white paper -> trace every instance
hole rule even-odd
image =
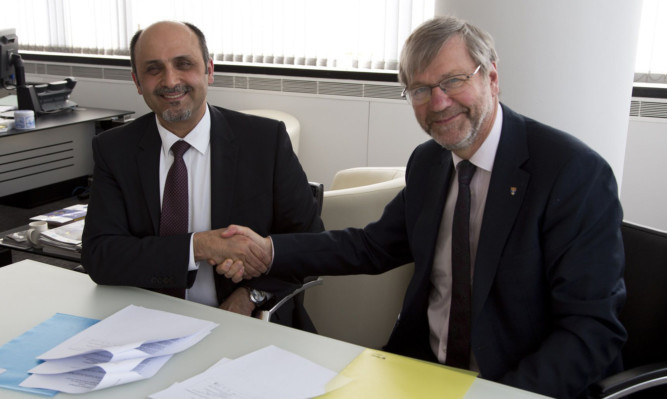
[[[116,357],[123,352],[138,348],[147,343],[164,341],[191,336],[204,331],[210,331],[219,324],[213,322],[167,312],[130,305],[122,310],[108,317],[37,357],[44,360],[59,359],[101,351],[106,351]]]
[[[259,399],[263,398],[280,399],[287,399],[310,398],[326,393],[326,385],[337,373],[292,353],[273,346],[269,346],[235,360],[216,365],[205,372],[184,382],[176,384],[165,390],[148,396],[153,399]]]
[[[141,359],[127,360],[123,362],[106,364],[96,367],[63,374],[32,374],[19,385],[25,387],[50,389],[73,394],[79,394],[132,382],[152,377],[169,359],[171,355]]]
[[[103,365],[110,362],[119,363],[127,360],[140,361],[146,358],[160,356],[171,355],[182,351],[192,346],[200,341],[210,333],[210,331],[204,331],[187,337],[171,340],[145,344],[136,349],[132,349],[112,355],[109,351],[101,351],[60,359],[48,360],[29,370],[30,373],[45,374],[57,374],[75,371]]]
[[[83,393],[152,377],[166,362],[175,353],[185,350],[203,339],[219,324],[208,321],[131,305],[79,333],[36,358],[46,360],[31,370],[32,375],[21,383],[23,387],[51,389],[68,393]]]

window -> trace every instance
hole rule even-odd
[[[206,34],[209,47],[216,63],[235,63],[287,67],[328,68],[363,71],[396,71],[401,46],[411,31],[418,25],[434,15],[434,0],[178,0],[22,0],[9,2],[3,6],[7,14],[16,16],[15,23],[20,46],[24,50],[107,56],[129,56],[129,40],[138,28],[143,28],[156,21],[166,19],[192,22]]]
[[[663,0],[644,0],[643,3],[635,70],[635,81],[649,83],[667,83],[667,24],[664,23],[667,19],[667,1]]]

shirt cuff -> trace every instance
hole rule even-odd
[[[195,262],[194,257],[194,248],[193,250],[194,234],[196,233],[192,233],[190,237],[189,256],[188,271],[195,271],[199,269],[199,262]]]
[[[270,273],[273,263],[275,256],[275,250],[271,236],[268,236],[268,237],[271,242],[271,246],[272,252],[271,257],[271,261],[267,268],[267,271],[263,274],[267,275]]]

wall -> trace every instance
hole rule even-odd
[[[499,58],[499,75],[502,101],[519,112],[571,133],[584,141],[602,155],[612,166],[620,186],[622,178],[629,110],[641,9],[641,1],[611,0],[570,0],[548,1],[507,0],[499,1],[474,0],[436,0],[436,15],[449,13],[470,21],[491,33],[495,40]]]
[[[667,231],[667,179],[663,176],[667,168],[667,159],[664,155],[667,144],[667,112],[659,118],[631,117],[627,140],[626,155],[621,200],[623,204],[625,219],[633,222]]]

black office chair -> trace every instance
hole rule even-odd
[[[626,303],[620,316],[621,321],[628,331],[628,340],[622,351],[625,371],[609,377],[598,383],[592,397],[609,399],[625,397],[631,394],[632,399],[667,398],[667,232],[641,226],[623,221],[622,230],[626,261],[624,276],[628,294]]]
[[[283,297],[279,298],[275,298],[261,307],[258,313],[259,318],[266,321],[271,321],[271,318],[282,305],[296,296],[296,301],[303,305],[304,297],[304,291],[315,286],[322,285],[324,282],[322,277],[312,276],[305,278],[302,285]],[[318,216],[320,216],[322,211],[324,187],[323,184],[314,182],[309,182],[316,206]],[[306,323],[310,324],[312,332],[316,332],[315,327],[310,320]]]

